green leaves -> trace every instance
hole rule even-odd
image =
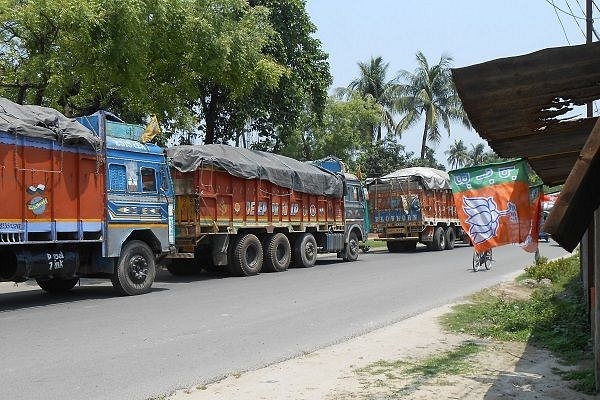
[[[306,15],[304,1],[186,0],[40,0],[21,1],[0,0],[0,95],[24,103],[52,106],[72,116],[91,113],[101,108],[115,113],[128,120],[142,122],[149,114],[157,114],[170,133],[183,131],[189,139],[203,133],[206,142],[224,142],[230,139],[238,139],[251,130],[273,138],[272,143],[286,143],[291,132],[295,129],[307,103],[311,112],[322,113],[331,78],[326,54],[321,51],[319,41],[310,36],[316,30]]]
[[[398,96],[395,101],[396,111],[402,113],[403,117],[398,124],[397,131],[401,132],[405,129],[414,125],[423,117],[425,118],[421,151],[421,158],[425,158],[427,142],[439,143],[441,138],[440,125],[450,134],[450,123],[455,120],[470,128],[470,124],[461,104],[453,83],[449,67],[452,60],[448,55],[442,55],[438,64],[430,66],[425,56],[419,51],[416,56],[418,66],[413,73],[403,70],[398,73]]]

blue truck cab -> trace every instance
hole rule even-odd
[[[171,178],[163,149],[155,144],[141,142],[140,138],[144,131],[144,126],[125,123],[112,114],[100,111],[90,116],[78,117],[79,122],[103,139],[105,155],[106,188],[105,193],[106,220],[104,222],[105,239],[103,243],[102,256],[107,259],[124,258],[123,253],[126,246],[133,242],[150,249],[157,260],[169,252],[175,240],[174,227],[174,196]],[[144,277],[140,275],[136,277],[135,268],[129,268],[129,272],[140,285],[147,285],[153,282],[142,282]],[[151,272],[140,271],[141,274],[152,273],[151,281],[153,281],[156,268],[154,264]],[[107,274],[115,267],[107,264]]]

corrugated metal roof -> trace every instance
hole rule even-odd
[[[476,131],[498,155],[508,158],[515,157],[527,158],[531,166],[546,184],[552,186],[565,182],[597,118],[586,118],[584,109],[579,117],[564,116],[578,106],[582,106],[591,100],[600,99],[600,42],[583,45],[545,49],[530,54],[494,60],[480,64],[452,70],[453,78],[464,107]]]
[[[595,182],[600,174],[600,126],[596,126],[597,118],[585,118],[586,110],[578,107],[600,98],[600,42],[582,45],[545,49],[530,54],[494,60],[480,64],[452,70],[454,81],[465,110],[477,132],[499,156],[508,158],[517,157],[525,158],[545,184],[552,186],[567,182],[544,227],[561,246],[570,251],[578,244],[600,202],[600,186]],[[580,111],[579,115],[572,114]]]

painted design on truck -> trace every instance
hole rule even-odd
[[[43,196],[45,189],[45,185],[39,184],[35,186],[29,186],[26,191],[29,194],[33,196],[27,204],[27,208],[35,215],[41,215],[45,212],[48,202],[48,198]]]

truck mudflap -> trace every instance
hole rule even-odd
[[[433,242],[436,228],[435,226],[426,226],[423,230],[420,237],[420,241],[423,243],[429,243]]]
[[[0,280],[7,281],[23,281],[30,277],[46,277],[51,276],[68,278],[74,276],[79,266],[79,254],[74,251],[69,251],[60,249],[52,249],[35,251],[16,248],[18,249],[10,249],[0,250],[0,257],[3,261],[0,265]]]

